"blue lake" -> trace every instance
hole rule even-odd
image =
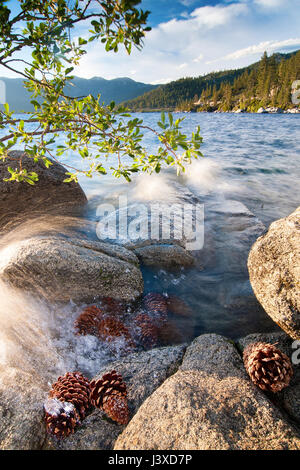
[[[269,331],[277,328],[262,309],[253,295],[248,278],[247,267],[247,255],[256,237],[255,226],[259,223],[268,227],[272,221],[288,215],[300,204],[300,115],[217,114],[199,113],[178,115],[186,117],[182,125],[185,132],[190,134],[199,124],[204,142],[202,148],[204,158],[192,165],[185,176],[176,177],[173,171],[168,170],[152,177],[138,176],[130,183],[115,179],[110,174],[92,179],[80,177],[80,182],[89,199],[86,215],[91,219],[97,219],[96,212],[98,205],[104,202],[112,203],[117,206],[119,194],[127,195],[129,201],[149,201],[158,199],[172,203],[172,188],[178,183],[189,190],[204,204],[205,216],[205,237],[206,263],[196,261],[195,267],[174,272],[159,268],[143,268],[146,292],[154,291],[175,296],[186,303],[190,315],[175,317],[173,321],[185,340],[206,332],[216,332],[234,338],[257,331]],[[160,114],[138,114],[147,125],[155,128]],[[74,153],[62,162],[84,169],[84,162]],[[145,144],[149,150],[154,150],[157,143],[150,132],[145,134]],[[113,157],[107,166],[114,163]]]
[[[205,235],[204,249],[212,250],[215,260],[203,269],[199,266],[174,274],[162,269],[144,269],[145,287],[146,292],[154,290],[178,296],[192,308],[193,313],[189,326],[187,318],[176,319],[179,329],[192,336],[205,332],[216,332],[233,337],[257,331],[268,331],[277,328],[257,303],[249,283],[246,263],[248,253],[256,236],[246,236],[243,225],[245,218],[237,219],[237,226],[230,232],[232,200],[245,205],[267,228],[272,221],[288,215],[299,205],[300,197],[300,115],[295,115],[217,114],[199,113],[186,115],[183,128],[188,134],[199,124],[204,141],[202,149],[205,158],[193,165],[186,176],[179,178],[179,182],[187,187],[203,201],[205,210]],[[130,200],[157,199],[157,190],[161,199],[171,199],[168,190],[176,180],[176,176],[169,171],[162,176],[153,176],[153,180],[141,176],[130,184],[117,181],[109,176],[91,180],[81,179],[81,184],[90,198],[88,217],[95,217],[96,206],[104,200],[117,204],[116,197],[125,192]],[[154,127],[160,114],[140,114],[147,125]],[[151,133],[145,133],[145,143],[152,152],[157,144]],[[215,204],[226,205],[226,214],[211,212],[210,207]],[[212,249],[209,237],[210,231],[214,232]]]

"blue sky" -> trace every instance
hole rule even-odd
[[[215,6],[219,4],[225,4],[236,3],[236,0],[220,0],[180,0],[142,0],[141,4],[141,8],[145,10],[149,10],[151,13],[149,19],[149,24],[152,26],[156,26],[161,23],[171,20],[174,18],[179,18],[183,15],[192,13],[195,8],[206,6]]]
[[[289,52],[300,48],[300,0],[142,0],[141,8],[151,10],[149,22],[153,30],[147,34],[142,52],[135,51],[129,56],[124,52],[116,54],[105,52],[100,42],[90,44],[87,54],[76,71],[76,75],[88,78],[95,76],[101,76],[108,79],[127,76],[139,81],[150,83],[163,83],[186,76],[198,76],[213,71],[242,67],[258,60],[266,49],[269,54],[276,52]],[[74,36],[79,35],[84,36],[85,27],[73,31]],[[17,4],[16,0],[9,0],[8,5]],[[1,70],[0,75],[4,75]]]

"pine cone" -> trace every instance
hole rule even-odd
[[[79,413],[80,419],[84,419],[85,416],[90,404],[89,398],[90,394],[90,384],[88,380],[82,374],[78,372],[72,373],[67,373],[63,376],[59,377],[57,381],[52,385],[52,389],[49,393],[49,398],[55,398],[63,402],[72,403],[75,407],[78,413]]]
[[[158,342],[158,329],[153,320],[146,314],[140,313],[135,319],[136,325],[141,329],[140,336],[140,341],[142,345],[145,349],[150,349],[156,346]]]
[[[111,315],[118,316],[122,316],[125,312],[125,308],[122,302],[117,300],[110,297],[105,297],[101,299],[103,310]]]
[[[98,336],[103,340],[110,342],[114,341],[118,337],[124,337],[126,342],[127,346],[134,349],[135,345],[134,342],[128,329],[121,321],[114,318],[105,318],[99,323],[98,332]]]
[[[157,323],[159,327],[162,324],[166,323],[168,314],[167,302],[164,296],[158,293],[150,293],[145,296],[143,300],[144,306],[149,316],[153,317],[153,318]]]
[[[103,314],[102,310],[94,306],[89,306],[82,312],[75,322],[74,325],[77,331],[77,334],[84,335],[97,335],[100,320]]]
[[[292,366],[289,358],[272,344],[258,342],[248,345],[245,349],[243,354],[244,364],[247,371],[253,383],[263,390],[275,393],[280,391],[289,385],[293,372]]]
[[[55,398],[48,398],[44,405],[46,428],[48,433],[51,434],[60,439],[66,437],[74,432],[75,428],[80,422],[80,418],[78,413],[76,409],[72,403],[63,402]]]
[[[127,424],[129,420],[129,414],[127,398],[127,392],[126,385],[123,381],[122,376],[114,370],[104,375],[101,379],[91,381],[91,389],[90,400],[93,406],[101,409],[113,420],[121,424]]]
[[[169,320],[169,321],[158,330],[158,338],[160,342],[160,344],[165,345],[175,344],[179,344],[183,342],[183,335],[182,335],[174,321]]]
[[[193,316],[193,312],[192,310],[187,303],[186,303],[180,298],[176,296],[172,295],[170,295],[167,300],[166,300],[169,312],[177,316],[189,317],[188,318]]]

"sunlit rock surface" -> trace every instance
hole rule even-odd
[[[48,170],[42,161],[36,162],[21,151],[11,151],[9,157],[0,162],[0,229],[7,231],[29,218],[33,218],[41,214],[47,213],[68,215],[78,213],[87,201],[86,197],[79,184],[63,182],[66,177],[66,168],[56,162],[52,161],[53,164]],[[33,186],[25,182],[17,183],[3,180],[11,176],[6,167],[19,168],[20,165],[28,170],[28,172],[36,172],[39,177],[39,181]]]
[[[300,339],[300,207],[286,218],[278,220],[272,223],[267,233],[263,236],[259,238],[253,246],[249,255],[248,264],[250,279],[255,295],[269,316],[287,333],[294,339]]]
[[[75,301],[88,301],[93,302],[96,297],[109,296],[117,299],[130,301],[140,296],[143,291],[143,278],[138,266],[138,261],[134,254],[126,249],[99,242],[90,242],[80,239],[72,239],[66,240],[60,237],[45,236],[24,240],[14,245],[10,245],[2,251],[3,256],[0,265],[0,278],[12,286],[28,291],[37,292],[42,296],[52,301],[67,302],[71,299]]]
[[[115,444],[114,450],[138,450],[142,449],[161,450],[223,450],[300,449],[300,431],[287,421],[285,417],[260,390],[251,383],[243,367],[242,359],[233,344],[226,338],[215,335],[203,335],[193,341],[186,351],[182,364],[177,372],[167,380],[145,401]]]

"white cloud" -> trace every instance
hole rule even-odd
[[[193,5],[195,2],[195,0],[180,0],[180,3],[187,7]]]
[[[165,83],[186,76],[199,76],[213,71],[231,68],[234,60],[234,67],[243,67],[259,59],[265,49],[270,53],[278,50],[289,51],[300,48],[299,29],[300,9],[296,8],[299,4],[299,0],[284,0],[279,6],[279,0],[240,0],[240,3],[213,6],[198,7],[186,18],[173,19],[155,27],[147,34],[144,48],[141,53],[134,50],[129,57],[124,51],[117,54],[107,53],[100,43],[92,43],[87,54],[83,58],[80,67],[75,70],[76,74],[88,78],[94,76],[102,76],[108,79],[120,76],[130,76],[133,70],[137,72],[133,75],[135,80],[150,83]],[[266,9],[272,5],[277,8]]]
[[[205,55],[201,54],[199,55],[193,59],[193,62],[197,63],[201,61],[203,61],[201,60],[205,57],[203,56]]]
[[[157,85],[164,84],[168,83],[172,81],[172,78],[170,77],[166,78],[162,78],[155,80],[150,83],[153,85]]]
[[[231,4],[233,5],[222,6],[218,5],[213,7],[212,6],[208,6],[197,8],[193,11],[187,19],[173,19],[167,22],[161,24],[151,32],[161,31],[165,33],[169,33],[175,31],[176,29],[177,33],[191,31],[197,32],[212,29],[228,23],[234,18],[247,13],[248,9],[247,4]]]
[[[254,0],[254,3],[265,8],[275,8],[280,7],[288,2],[286,1],[288,0]]]
[[[295,48],[298,47],[300,48],[300,38],[295,38],[293,39],[289,39],[282,41],[268,41],[262,42],[256,45],[253,45],[243,49],[238,50],[225,56],[223,59],[236,60],[246,56],[254,55],[266,51],[270,52],[279,51],[285,48],[294,46]]]
[[[88,52],[82,59],[79,67],[74,71],[76,75],[87,78],[99,76],[109,79],[122,76],[132,76],[135,80],[150,83],[165,83],[186,76],[197,76],[218,70],[236,67],[243,67],[259,59],[265,49],[270,53],[277,51],[289,51],[300,48],[299,31],[300,13],[299,0],[236,0],[236,3],[219,1],[218,5],[198,7],[203,2],[199,0],[180,0],[185,6],[197,5],[192,13],[186,12],[185,16],[160,24],[147,34],[145,41],[145,46],[142,52],[133,51],[129,57],[125,52],[113,53],[106,53],[102,44],[98,42],[88,44]],[[86,23],[74,29],[74,35],[86,36],[90,26]],[[0,75],[15,76],[11,73],[2,69]],[[169,2],[165,1],[166,9]]]
[[[192,12],[191,17],[195,19],[197,23],[198,27],[202,27],[213,28],[222,25],[226,24],[236,17],[247,13],[248,9],[247,4],[234,4],[227,6],[216,6],[214,7],[210,6],[202,7],[198,8]]]

